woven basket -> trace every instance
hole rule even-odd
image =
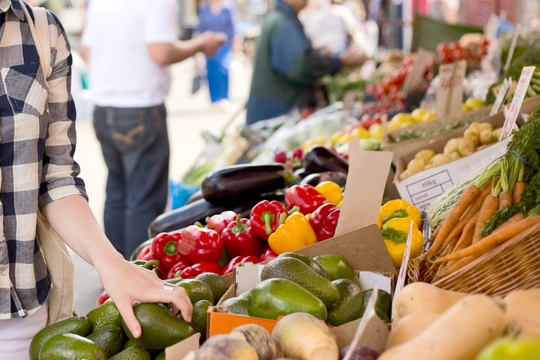
[[[442,289],[470,293],[480,293],[492,296],[503,296],[513,291],[517,290],[540,287],[540,224],[531,228],[489,252],[452,274],[433,283],[434,274],[428,271],[428,260],[423,256],[411,260],[408,267],[408,283],[417,282],[428,282]]]

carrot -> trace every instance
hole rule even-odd
[[[447,268],[440,275],[437,280],[445,277],[450,275],[461,268],[467,265],[476,259],[476,257],[472,256],[470,256],[459,260],[452,265],[447,266]]]
[[[508,219],[493,231],[493,233],[500,231],[511,225],[512,225],[524,219],[524,217],[523,213],[520,212],[513,215],[513,216]]]
[[[458,222],[467,209],[480,193],[480,189],[474,184],[472,184],[467,187],[446,219],[441,225],[441,229],[431,248],[426,253],[427,257],[434,255],[441,247],[448,235]]]
[[[463,230],[463,231],[458,241],[455,245],[452,252],[454,252],[460,249],[465,244],[469,237],[470,237],[472,241],[472,235],[474,235],[474,231],[477,220],[479,216],[478,212],[474,217],[472,217]]]
[[[519,180],[515,183],[514,187],[513,200],[513,204],[515,204],[519,203],[521,199],[526,187],[526,183],[524,181],[520,180]]]
[[[504,208],[513,204],[513,193],[509,191],[501,191],[501,192],[499,195],[499,204],[498,208],[499,210]]]
[[[492,218],[494,213],[498,210],[499,206],[499,198],[490,194],[485,198],[485,199],[480,209],[478,218],[476,224],[472,242],[474,244],[481,240],[484,237],[479,233],[484,226],[485,222]]]
[[[480,241],[462,250],[452,254],[438,258],[434,263],[444,262],[452,260],[457,260],[469,256],[484,253],[487,249],[500,244],[518,235],[529,228],[540,223],[540,215],[533,215],[509,226],[502,230],[493,233],[487,236]]]

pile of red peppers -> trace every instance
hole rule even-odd
[[[198,223],[170,233],[161,233],[155,236],[151,244],[141,250],[135,263],[155,272],[162,280],[175,277],[192,278],[204,272],[211,272],[225,275],[232,272],[235,267],[246,262],[257,263],[268,260],[286,251],[292,251],[319,241],[324,241],[334,236],[341,209],[336,203],[336,194],[328,197],[329,192],[307,185],[295,185],[287,189],[284,196],[285,202],[262,200],[251,209],[249,218],[244,218],[232,211],[225,211],[210,217],[206,221],[206,227]]]

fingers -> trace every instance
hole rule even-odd
[[[140,325],[134,313],[132,305],[127,302],[121,301],[123,302],[115,302],[117,307],[121,314],[123,319],[131,333],[135,338],[139,338],[142,332]]]
[[[173,306],[173,309],[176,309],[180,311],[184,320],[191,323],[193,308],[191,302],[187,294],[183,288],[178,287],[172,292],[175,296],[171,302]]]

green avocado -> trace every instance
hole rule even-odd
[[[322,255],[316,256],[313,260],[321,266],[326,272],[329,276],[331,280],[346,279],[351,280],[360,285],[359,279],[351,265],[347,262],[343,256],[335,254],[324,254]]]
[[[113,301],[108,301],[103,304],[95,308],[88,312],[86,316],[92,323],[93,327],[92,331],[95,331],[99,329],[108,325],[113,324],[122,327],[122,317],[116,305]]]
[[[248,303],[248,297],[244,298],[239,296],[235,297],[224,300],[221,305],[225,307],[231,314],[247,315]]]
[[[31,342],[29,350],[30,360],[39,360],[39,353],[47,341],[55,335],[72,333],[82,336],[86,336],[92,331],[92,322],[87,318],[83,316],[74,316],[72,317],[48,326],[38,332],[34,337]]]
[[[136,317],[141,325],[142,333],[138,339],[134,337],[124,321],[122,321],[123,328],[128,337],[137,345],[145,349],[163,349],[189,337],[195,333],[194,329],[185,321],[171,313],[168,308],[162,305],[153,303],[144,303],[136,305],[133,309]]]
[[[183,279],[175,284],[178,286],[184,288],[188,296],[193,304],[194,304],[200,300],[207,300],[214,304],[214,299],[212,290],[210,286],[204,282],[200,280],[192,279]]]
[[[214,305],[207,300],[201,300],[193,305],[193,309],[191,325],[195,331],[201,333],[201,338],[206,338],[207,327],[208,309]]]
[[[207,272],[199,274],[194,278],[197,280],[199,280],[207,284],[210,288],[212,292],[214,301],[213,303],[216,304],[226,291],[228,290],[229,286],[225,280],[218,274],[214,273]]]
[[[310,292],[299,285],[287,279],[274,278],[261,281],[251,292],[248,308],[248,315],[256,317],[271,319],[276,320],[279,316],[283,316],[297,312],[303,312],[311,314],[323,320],[327,319],[327,310],[325,304],[318,298]]]
[[[381,320],[388,322],[391,315],[392,299],[391,295],[387,292],[379,288],[377,300],[375,304],[375,309],[377,314]],[[368,289],[363,292],[364,300],[364,310],[367,305],[371,296],[373,289]]]
[[[324,277],[329,280],[334,280],[330,278],[328,274],[323,267],[320,266],[317,262],[310,258],[309,257],[291,252],[286,252],[281,254],[277,257],[290,257],[295,258],[303,262],[314,270],[320,275]]]
[[[364,310],[364,296],[361,288],[354,282],[348,279],[339,279],[332,282],[340,292],[340,299],[336,305],[328,312],[327,322],[331,325],[338,326],[357,319],[361,317]]]
[[[93,341],[97,345],[101,347],[105,352],[108,358],[114,355],[122,350],[123,340],[123,330],[118,326],[114,324],[109,324],[95,331],[87,336],[88,339]]]
[[[269,261],[262,270],[261,275],[261,280],[265,280],[275,278],[287,279],[299,285],[310,292],[318,298],[325,304],[327,308],[331,308],[339,299],[339,292],[329,280],[319,274],[309,266],[300,260],[290,257],[278,257]]]
[[[151,360],[151,356],[149,352],[140,347],[136,345],[135,346],[131,346],[125,349],[113,356],[107,359],[110,360]]]
[[[50,338],[44,345],[39,354],[39,360],[72,360],[76,359],[101,360],[107,360],[106,352],[92,341],[82,336],[74,334],[58,334]]]

